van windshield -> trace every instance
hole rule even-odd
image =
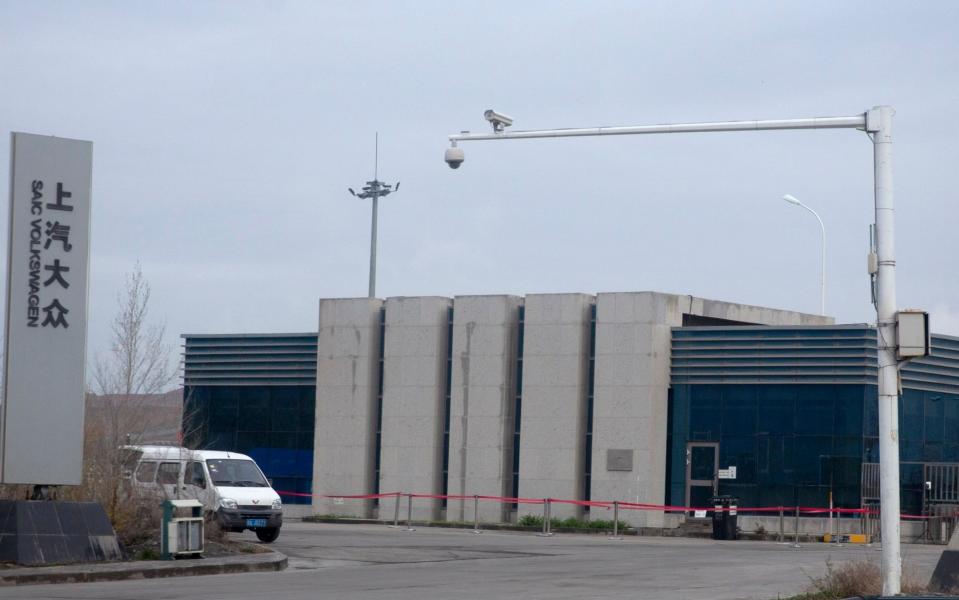
[[[269,487],[269,483],[264,478],[260,471],[253,461],[241,459],[208,459],[206,462],[213,484],[217,486],[236,487]]]

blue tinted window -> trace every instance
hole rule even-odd
[[[688,415],[690,440],[711,441],[719,438],[722,419],[722,399],[720,391],[717,386],[690,386],[689,410]]]
[[[834,430],[833,423],[835,415],[835,390],[833,386],[805,385],[801,387],[797,405],[796,424],[796,434],[832,434]]]
[[[878,399],[876,386],[866,386],[866,392],[863,407],[864,412],[863,425],[864,435],[871,437],[878,437]]]
[[[922,392],[911,390],[904,390],[900,403],[900,438],[902,441],[909,440],[921,444],[924,433],[924,420],[923,415],[924,405]],[[912,455],[916,456],[920,456],[921,451]]]
[[[864,405],[863,390],[862,386],[842,385],[832,386],[835,396],[835,425],[834,434],[861,437],[863,433],[863,427]]]
[[[296,432],[299,418],[299,408],[298,403],[291,404],[274,400],[272,404],[272,430]]]
[[[315,386],[191,386],[185,390],[184,423],[183,428],[186,442],[193,447],[241,452],[253,457],[278,491],[311,493],[314,431],[315,427]],[[284,496],[283,501],[289,504],[310,504],[311,498],[307,496]]]
[[[944,419],[945,415],[945,402],[941,394],[923,392],[924,418],[924,438],[925,442],[936,442],[940,443],[944,441],[945,437]]]
[[[671,461],[669,488],[673,503],[684,500],[685,454],[687,441],[717,441],[720,445],[720,467],[737,466],[737,480],[721,482],[720,490],[755,498],[759,506],[793,505],[827,506],[830,490],[837,507],[859,507],[862,462],[879,462],[877,387],[869,385],[731,385],[703,384],[679,386],[674,394],[670,413]],[[900,455],[902,462],[903,512],[918,513],[922,508],[922,462],[959,462],[959,396],[905,389],[900,404]]]
[[[791,433],[794,429],[794,419],[796,402],[798,393],[795,386],[770,385],[768,386],[758,386],[758,419],[757,423],[758,431],[773,434],[780,434]]]
[[[722,432],[724,436],[731,435],[755,435],[757,423],[757,405],[756,386],[726,386],[723,392]]]

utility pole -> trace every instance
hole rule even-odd
[[[899,392],[899,364],[897,354],[897,334],[893,184],[892,171],[892,106],[879,106],[866,113],[866,130],[874,143],[874,182],[876,246],[878,269],[876,276],[876,290],[878,365],[878,402],[880,461],[880,511],[882,547],[883,595],[900,594],[901,584],[899,433],[898,414]]]

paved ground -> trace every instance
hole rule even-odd
[[[311,600],[328,598],[414,600],[429,598],[490,600],[510,596],[526,599],[630,598],[643,600],[672,599],[695,600],[770,599],[803,591],[811,577],[823,573],[827,559],[836,562],[859,557],[880,558],[876,548],[838,547],[809,544],[797,549],[770,542],[726,542],[672,538],[634,538],[611,542],[602,536],[557,535],[549,539],[516,532],[489,532],[474,536],[468,530],[420,529],[412,533],[371,525],[310,524],[287,523],[274,548],[290,556],[286,572],[225,575],[105,583],[32,586],[0,589],[0,598],[34,599],[193,600]],[[904,546],[908,560],[924,578],[930,574],[943,547]]]

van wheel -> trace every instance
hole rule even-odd
[[[267,543],[271,543],[277,539],[280,531],[279,526],[274,528],[264,528],[255,530],[255,534],[261,542]]]

